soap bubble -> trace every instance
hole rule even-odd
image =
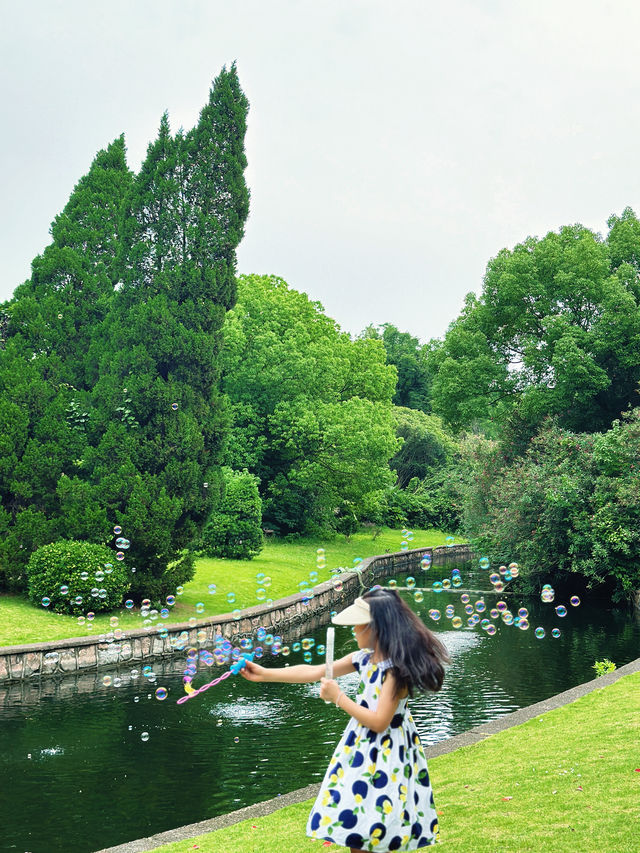
[[[117,525],[113,527],[113,532],[116,536],[122,533],[122,527],[118,525]]]
[[[514,618],[510,611],[506,610],[502,614],[501,618],[505,625],[510,625],[514,623]],[[527,628],[528,628],[528,623],[524,620]],[[520,619],[517,625],[520,626]]]
[[[543,603],[550,603],[554,601],[555,595],[555,591],[550,587],[546,588],[543,588],[541,592],[541,599]]]
[[[479,618],[478,614],[473,613],[467,620],[467,624],[471,627],[475,626],[480,620],[480,616]]]
[[[90,611],[86,615],[86,617],[88,621],[92,621],[95,617],[95,613]]]
[[[111,616],[113,617],[110,617],[110,626],[114,628],[118,626],[119,622],[119,618],[115,616]]]
[[[555,609],[557,615],[562,618],[566,616],[567,614],[567,610],[565,606],[563,605],[558,605]]]
[[[235,620],[239,620],[241,617],[241,610],[236,608],[232,611],[232,615]]]
[[[130,540],[123,537],[120,537],[116,539],[115,545],[117,549],[122,550],[126,550],[130,548]]]
[[[446,578],[442,580],[442,585],[443,589],[447,590],[451,588],[451,581]]]
[[[481,557],[479,560],[479,565],[481,569],[486,570],[490,568],[490,562],[489,558],[485,557]]]
[[[441,593],[443,590],[443,585],[441,581],[434,581],[432,585],[432,588],[433,592],[437,593]]]
[[[265,637],[266,637],[267,633],[266,629],[263,627],[259,627],[256,632],[256,636],[257,638],[260,642],[264,641]]]
[[[496,628],[494,624],[490,623],[485,630],[487,634],[491,636],[495,635],[496,631]]]
[[[424,597],[423,592],[419,590],[417,590],[413,595],[414,599],[417,603],[421,603],[423,601]]]
[[[453,628],[457,629],[461,628],[463,623],[461,618],[457,616],[456,616],[451,620],[451,624]]]
[[[499,593],[504,591],[504,585],[502,581],[498,581],[498,582],[494,584],[494,591]]]
[[[437,621],[441,618],[441,614],[439,610],[435,609],[430,609],[429,612],[429,616],[433,621]]]
[[[489,577],[489,581],[493,584],[500,582],[500,575],[494,572]]]
[[[256,574],[256,583],[260,585],[264,579],[266,575],[262,572],[260,572]]]
[[[272,580],[270,576],[265,576],[263,580],[263,585],[265,588],[269,588],[272,584]]]
[[[314,583],[318,581],[318,572],[316,571],[311,571],[309,574],[309,578],[312,583]]]
[[[115,556],[118,561],[120,561],[124,560],[125,556],[124,552],[122,551],[118,551]]]
[[[481,599],[475,602],[475,608],[476,612],[481,613],[485,611],[486,607],[485,601]]]
[[[134,603],[133,600],[129,599],[125,601],[125,606],[127,609],[131,609],[134,607]]]
[[[534,632],[536,638],[541,639],[545,638],[545,629],[542,627],[537,627]]]
[[[521,607],[518,611],[518,616],[521,618],[527,618],[529,614],[527,608],[523,607]]]
[[[81,615],[82,616],[78,616],[77,621],[79,626],[81,626],[85,624],[85,616]]]
[[[490,616],[492,619],[496,619],[499,617],[500,613],[497,608],[493,607],[495,608],[491,608],[490,612]]]
[[[406,578],[405,584],[408,589],[412,589],[416,586],[416,581],[414,577],[410,576]]]
[[[454,605],[450,604],[446,606],[445,611],[445,616],[450,619],[455,615],[455,610]]]
[[[88,573],[89,572],[83,571],[80,576],[81,580],[83,581],[87,581],[89,576]]]
[[[216,584],[212,583],[208,585],[208,591],[211,596],[217,592],[217,588]]]
[[[231,592],[228,592],[226,598],[228,603],[234,603],[236,599],[235,593]]]
[[[60,594],[64,596],[68,595],[69,591],[69,589],[68,585],[61,585],[60,588]]]
[[[334,588],[336,592],[341,592],[343,589],[343,583],[340,579],[340,578],[336,576],[332,579],[332,583]]]
[[[520,621],[517,627],[521,630],[526,630],[530,627],[529,623],[527,619],[520,619]]]
[[[175,605],[176,600],[175,596],[170,594],[166,598],[166,602],[170,607]]]
[[[395,589],[397,586],[397,580],[393,579],[390,579],[388,582],[388,587],[392,589]]]
[[[473,613],[474,609],[473,605],[469,603],[465,605],[464,609],[466,614],[469,615]]]
[[[95,574],[95,580],[99,582],[103,580],[105,576],[103,571],[102,570],[98,570]]]
[[[580,598],[576,595],[572,596],[571,595],[570,602],[571,606],[575,607],[579,606],[581,602]]]
[[[263,601],[267,598],[267,593],[265,589],[263,588],[258,588],[256,591],[256,599],[259,601]]]
[[[168,692],[166,687],[158,687],[155,692],[155,696],[159,701],[163,701],[167,698]]]
[[[112,682],[112,680],[111,676],[107,675],[106,675],[102,677],[102,682],[105,687],[107,687],[111,686]]]
[[[501,601],[496,602],[496,608],[501,612],[503,612],[507,610],[507,606],[506,602],[505,602],[501,600]]]
[[[197,623],[197,621],[196,617],[193,616],[189,618],[188,623],[191,628],[196,627]]]
[[[177,411],[179,407],[179,405],[176,401],[171,404],[171,408],[173,411]]]
[[[51,601],[49,597],[46,596],[42,598],[42,606],[46,608],[47,607],[50,605]]]
[[[320,656],[324,656],[326,653],[326,649],[324,645],[323,644],[319,644],[316,648],[316,653]]]
[[[200,602],[199,602],[195,604],[195,609],[198,614],[200,614],[204,613],[205,609],[205,607],[204,603]]]
[[[176,594],[179,596],[183,594],[184,590],[184,587],[180,585],[181,586],[177,586],[176,590]]]
[[[147,742],[149,739],[149,733],[145,731],[141,733],[141,739],[143,742]]]
[[[451,583],[454,588],[458,588],[462,586],[463,582],[463,581],[460,575],[455,575],[452,579]]]
[[[463,593],[460,597],[461,603],[465,604],[469,603],[470,599],[470,597],[467,593]]]
[[[552,629],[551,633],[553,638],[558,638],[561,636],[561,632],[559,628],[556,627]]]
[[[423,569],[427,569],[431,566],[432,560],[432,556],[429,554],[425,554],[421,559],[421,566]]]
[[[406,535],[406,539],[409,541],[411,541],[414,539],[414,535],[412,531],[407,531]]]
[[[409,546],[408,542],[406,541],[402,541],[400,547],[402,548],[400,549],[404,551],[408,550]]]

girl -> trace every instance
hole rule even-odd
[[[449,659],[446,649],[402,600],[396,591],[377,588],[366,593],[331,620],[338,625],[353,625],[359,650],[334,662],[334,674],[340,676],[357,670],[361,677],[356,700],[348,698],[335,680],[323,678],[324,664],[268,669],[249,661],[241,673],[247,680],[298,683],[321,681],[320,698],[331,701],[351,718],[331,760],[307,824],[307,835],[349,847],[351,852],[411,850],[432,845],[437,841],[438,825],[424,752],[406,701],[415,689],[439,691],[444,677],[444,665]]]

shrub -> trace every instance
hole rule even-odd
[[[102,545],[73,541],[61,541],[40,547],[32,555],[27,565],[28,593],[32,601],[41,606],[44,599],[49,599],[48,609],[61,613],[79,615],[91,611],[97,612],[111,610],[119,606],[130,585],[129,573],[122,564],[116,560],[114,551]]]
[[[261,552],[263,546],[262,523],[262,504],[258,489],[259,478],[245,471],[239,472],[224,467],[225,495],[219,505],[210,516],[203,533],[203,541],[202,554],[211,557],[224,557],[238,559],[250,559]]]
[[[596,661],[593,666],[593,668],[596,672],[596,676],[600,677],[604,675],[615,671],[617,667],[615,663],[610,660],[606,658],[601,661]]]

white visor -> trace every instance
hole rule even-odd
[[[371,614],[369,605],[364,599],[357,597],[352,605],[349,606],[332,618],[333,624],[340,625],[358,625],[371,623]]]

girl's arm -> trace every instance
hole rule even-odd
[[[320,696],[323,699],[337,703],[337,706],[348,713],[364,726],[378,733],[383,731],[389,726],[398,706],[400,700],[406,695],[406,691],[399,696],[395,696],[395,678],[389,671],[382,685],[376,709],[374,710],[366,708],[352,700],[343,693],[336,681],[322,678]]]
[[[267,668],[248,660],[240,673],[247,680],[257,682],[308,683],[319,681],[325,674],[325,664],[311,665],[303,664],[290,667],[276,668]],[[334,675],[340,676],[356,670],[351,661],[352,657],[351,653],[334,662]]]

